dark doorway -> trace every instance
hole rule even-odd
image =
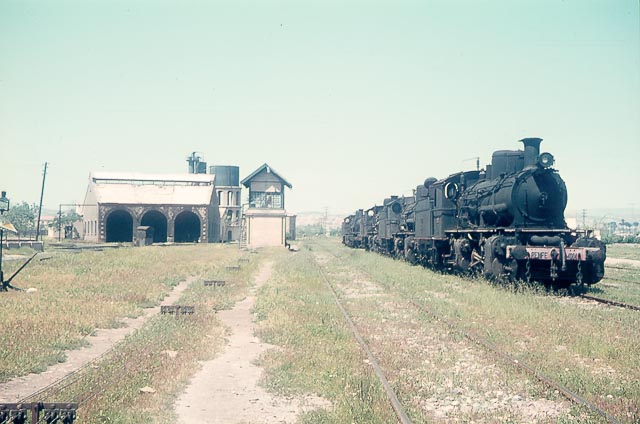
[[[227,233],[227,240],[228,242],[232,241],[233,235],[232,237],[232,232],[230,229]]]
[[[167,220],[165,216],[160,212],[156,210],[151,210],[144,214],[141,220],[141,225],[153,227],[154,231],[153,236],[153,243],[163,243],[167,241]]]
[[[117,210],[109,214],[106,221],[106,242],[133,242],[133,218],[126,210]]]
[[[187,242],[197,242],[200,236],[200,220],[196,214],[190,211],[183,211],[175,218],[174,231],[174,240],[176,243]]]

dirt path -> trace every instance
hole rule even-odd
[[[121,321],[125,324],[122,328],[97,330],[94,336],[89,336],[85,339],[91,344],[81,349],[65,351],[67,358],[65,362],[48,367],[46,371],[36,374],[32,373],[22,377],[18,377],[0,385],[0,402],[15,402],[59,380],[97,358],[133,332],[141,327],[148,318],[160,312],[160,306],[145,309],[143,314],[135,319],[125,318]],[[189,278],[175,287],[161,303],[165,304],[173,304],[195,278]]]
[[[294,423],[299,412],[326,406],[327,402],[313,396],[309,396],[302,399],[275,397],[258,385],[263,371],[254,363],[264,351],[274,346],[262,342],[254,335],[255,327],[251,310],[255,302],[255,291],[270,278],[272,265],[268,263],[263,265],[247,298],[237,303],[233,309],[219,312],[218,317],[231,331],[226,348],[221,356],[211,361],[204,362],[202,368],[191,380],[186,390],[176,402],[175,411],[179,418],[178,422],[183,424],[202,423]]]

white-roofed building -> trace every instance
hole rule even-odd
[[[154,174],[107,172],[92,172],[90,176],[82,213],[85,240],[97,242],[136,242],[138,227],[151,227],[153,234],[153,242],[212,242],[219,241],[219,224],[220,220],[216,192],[214,185],[215,175],[209,174]]]

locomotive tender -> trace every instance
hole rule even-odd
[[[344,219],[342,225],[343,243],[350,247],[366,249],[397,257],[404,257],[407,261],[439,270],[483,275],[488,279],[537,281],[562,287],[573,283],[594,284],[603,278],[607,247],[588,232],[571,230],[565,225],[564,212],[567,202],[567,191],[564,181],[553,167],[554,159],[550,153],[540,153],[541,138],[527,138],[520,140],[524,145],[524,150],[501,150],[493,153],[491,164],[482,170],[460,172],[443,179],[427,178],[424,184],[417,187],[412,197],[392,196],[384,200],[382,205],[358,211]]]

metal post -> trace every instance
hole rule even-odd
[[[2,256],[3,242],[4,232],[3,228],[0,227],[0,291],[5,291],[4,278],[2,267]]]
[[[3,216],[5,212],[9,210],[9,199],[6,198],[6,192],[2,190],[0,199],[1,203],[0,208],[0,225],[0,291],[7,291],[7,285],[5,283],[4,276],[2,268],[2,260],[4,237],[4,220]]]
[[[34,240],[38,241],[39,237],[40,227],[41,215],[43,198],[46,178],[47,168],[48,163],[46,161],[44,165],[43,177],[41,193],[40,202],[39,206],[38,217],[36,233],[36,239]]]
[[[61,207],[62,209],[62,204],[60,204],[59,209],[59,217],[58,230],[59,234],[58,241],[61,242],[61,230],[62,226],[61,222],[62,218],[62,214]]]

